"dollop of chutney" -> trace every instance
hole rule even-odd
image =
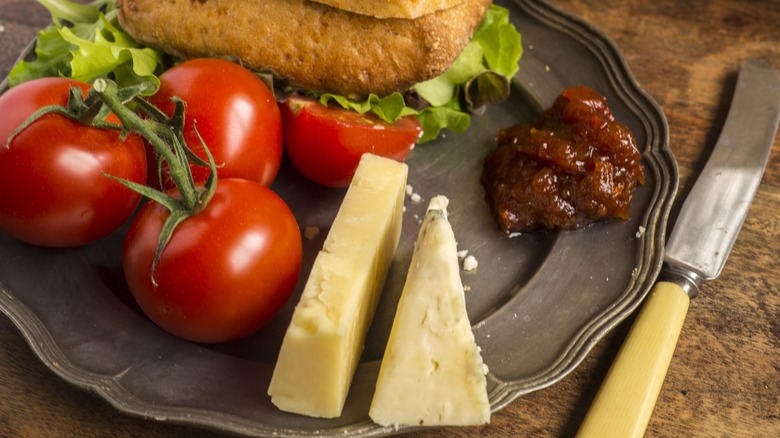
[[[497,147],[486,159],[481,181],[486,191],[486,198],[501,229],[506,235],[522,232],[550,229],[578,229],[592,222],[612,218],[629,219],[632,192],[636,185],[644,183],[645,175],[634,137],[627,127],[615,122],[604,97],[588,87],[579,86],[566,89],[556,100],[551,108],[542,113],[532,124],[523,123],[500,131],[497,137]]]

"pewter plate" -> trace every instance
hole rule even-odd
[[[280,344],[297,297],[267,326],[244,340],[222,345],[199,345],[172,337],[151,323],[134,303],[124,283],[121,267],[122,229],[102,241],[75,249],[46,249],[24,244],[0,231],[0,309],[14,322],[44,364],[70,383],[94,392],[127,414],[209,428],[249,436],[326,435],[348,437],[389,435],[408,429],[379,427],[367,415],[379,364],[425,206],[432,196],[442,194],[450,198],[450,218],[461,249],[478,258],[478,269],[462,273],[470,319],[490,372],[488,390],[494,412],[518,397],[553,384],[575,368],[600,338],[640,305],[661,267],[666,222],[678,182],[676,163],[668,146],[668,128],[662,111],[638,85],[619,50],[602,32],[575,16],[539,0],[506,0],[497,2],[511,10],[512,19],[523,37],[524,53],[510,100],[473,119],[472,127],[463,135],[448,135],[416,148],[408,158],[410,185],[423,201],[407,199],[401,240],[342,417],[328,421],[279,412],[265,395]],[[617,120],[634,131],[646,167],[647,181],[635,191],[631,220],[600,223],[578,231],[525,235],[509,239],[502,236],[491,218],[478,181],[484,157],[494,148],[494,137],[499,129],[531,120],[566,87],[586,84],[604,95]],[[273,188],[289,203],[302,227],[320,227],[320,236],[304,242],[305,255],[297,295],[343,198],[344,190],[324,189],[302,180],[286,162]],[[32,56],[29,48],[21,57]]]

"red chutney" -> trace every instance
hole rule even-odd
[[[497,137],[498,146],[486,159],[481,181],[486,191],[486,196],[501,230],[507,235],[515,233],[558,228],[567,229],[578,229],[594,221],[617,217],[623,219],[631,217],[629,209],[635,185],[644,183],[645,175],[635,140],[628,128],[615,122],[604,97],[588,87],[579,86],[566,89],[556,100],[553,105],[531,124],[521,124],[500,131]]]

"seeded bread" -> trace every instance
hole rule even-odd
[[[294,85],[313,91],[337,93],[355,98],[363,97],[372,92],[380,96],[406,90],[414,84],[439,75],[445,71],[467,44],[492,0],[465,0],[460,4],[412,20],[397,18],[382,19],[350,12],[306,0],[118,0],[120,24],[139,42],[183,58],[210,56],[236,57],[247,66],[263,71],[271,71]]]

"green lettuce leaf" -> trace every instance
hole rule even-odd
[[[21,61],[13,67],[9,74],[8,80],[11,87],[32,79],[43,77],[60,76],[62,69],[68,68],[66,62],[66,55],[72,47],[69,43],[61,38],[55,26],[50,26],[38,33],[35,50],[36,58],[35,62],[29,62]]]
[[[64,0],[37,0],[52,14],[52,24],[38,33],[35,52],[36,60],[29,62],[21,61],[9,73],[9,85],[13,86],[25,81],[39,77],[56,76],[69,77],[86,82],[91,82],[99,76],[111,76],[121,87],[136,84],[142,81],[150,81],[159,87],[159,81],[155,75],[163,71],[160,65],[158,52],[139,44],[118,25],[116,0],[98,0],[88,4],[79,4]]]
[[[97,21],[102,8],[107,7],[115,6],[115,0],[97,0],[87,4],[74,3],[69,1],[53,0],[37,0],[52,14],[52,22],[62,26],[61,19],[74,24],[81,23],[93,23]]]
[[[93,35],[92,40],[78,37],[69,27],[63,27],[59,29],[60,37],[79,48],[71,52],[71,78],[86,82],[90,82],[98,77],[111,73],[121,66],[125,66],[124,75],[115,79],[121,88],[131,84],[122,82],[136,83],[142,80],[150,80],[160,85],[154,74],[157,66],[158,55],[156,51],[150,48],[140,46],[137,42],[120,28],[110,23],[102,13],[99,17],[103,27]]]
[[[511,78],[515,75],[519,68],[518,61],[522,54],[521,36],[509,21],[509,10],[492,5],[486,13],[485,17],[472,38],[472,43],[476,42],[482,47],[487,68]]]
[[[425,99],[431,106],[440,106],[445,105],[458,95],[460,86],[466,83],[473,77],[487,70],[483,63],[483,52],[482,48],[479,44],[469,43],[447,71],[438,77],[414,85],[413,88],[421,98]]]
[[[401,117],[408,115],[415,115],[416,111],[406,106],[404,96],[397,92],[383,98],[377,96],[373,93],[364,101],[357,101],[351,100],[343,96],[330,93],[326,93],[319,95],[319,100],[322,105],[327,105],[332,100],[339,104],[342,108],[353,110],[363,114],[370,112],[375,114],[387,122],[391,123]]]
[[[468,113],[452,108],[444,106],[437,107],[427,107],[421,110],[417,115],[423,127],[423,131],[418,143],[423,143],[437,138],[441,130],[445,128],[456,134],[461,134],[470,126],[471,117]]]

